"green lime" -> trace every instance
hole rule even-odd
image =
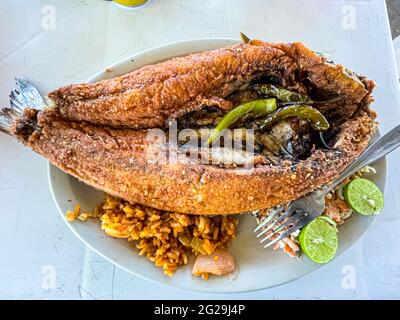
[[[384,204],[384,200],[383,195],[379,188],[371,181],[363,178],[359,178],[353,180],[345,186],[344,191],[344,196],[346,201],[350,206],[353,210],[360,214],[365,215],[371,215],[376,214],[383,209]]]
[[[313,261],[321,264],[326,263],[333,259],[336,254],[338,246],[338,239],[336,229],[335,227],[325,220],[321,218],[317,218],[303,227],[299,236],[299,240],[302,251]]]

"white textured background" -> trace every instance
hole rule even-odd
[[[287,41],[300,40],[316,50],[330,53],[334,60],[377,81],[375,108],[379,111],[382,131],[385,132],[400,122],[399,89],[384,0],[337,1],[333,0],[282,0],[278,1],[258,0],[210,0],[206,1],[154,0],[148,7],[135,11],[121,10],[111,3],[99,0],[50,0],[44,1],[2,0],[0,6],[0,104],[8,105],[8,94],[13,85],[13,76],[22,75],[34,80],[45,91],[68,83],[84,81],[99,70],[116,61],[146,48],[177,40],[204,37],[236,37],[240,30],[253,37],[275,41]],[[191,298],[258,299],[309,298],[313,299],[400,298],[400,244],[399,151],[390,156],[389,165],[390,172],[385,210],[376,220],[365,236],[348,251],[328,265],[294,282],[275,288],[256,292],[228,295],[200,294],[157,285],[128,274],[87,250],[69,230],[58,214],[49,193],[46,172],[46,161],[4,134],[0,138],[0,298],[11,299],[136,299]],[[50,269],[56,272],[55,288],[46,288],[46,275]],[[345,286],[349,269],[355,272],[354,287]],[[54,7],[56,15],[54,30],[46,17]],[[354,13],[355,22],[343,20],[350,11]]]

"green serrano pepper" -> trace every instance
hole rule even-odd
[[[310,120],[312,128],[316,130],[323,131],[329,129],[329,124],[326,118],[319,111],[314,108],[310,106],[304,105],[295,105],[281,108],[277,110],[271,114],[261,123],[260,127],[261,131],[270,127],[274,124],[285,119],[294,117],[298,117],[306,120]]]
[[[238,120],[242,117],[248,114],[252,115],[254,117],[265,115],[270,113],[276,110],[277,106],[277,102],[274,98],[272,99],[261,99],[255,100],[241,104],[227,113],[220,121],[211,133],[208,139],[207,144],[212,144],[215,140],[223,130],[228,128]]]
[[[310,98],[308,96],[295,92],[270,84],[262,84],[264,85],[259,85],[256,87],[258,92],[263,95],[274,97],[283,102],[291,102],[306,103],[310,103],[312,102]]]

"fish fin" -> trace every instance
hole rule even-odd
[[[47,105],[43,97],[39,91],[29,80],[22,78],[15,78],[16,87],[11,91],[9,96],[10,102],[11,107],[15,106],[21,109],[30,108],[41,110]]]
[[[12,125],[16,120],[22,116],[22,111],[20,108],[16,107],[11,107],[9,108],[1,108],[0,111],[0,131],[1,131],[7,134],[12,135],[11,128],[12,130]]]
[[[42,109],[48,105],[45,101],[45,98],[41,95],[39,91],[29,80],[22,78],[15,78],[16,86],[10,93],[9,98],[10,103],[10,107],[4,107],[0,109],[0,131],[13,136],[13,125],[20,119],[24,117],[24,109],[34,109],[38,110]],[[29,125],[32,126],[32,123]]]

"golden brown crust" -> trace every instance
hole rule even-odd
[[[279,80],[284,87],[306,93],[309,89],[297,80],[299,73],[304,74],[309,84],[328,95],[340,93],[343,110],[347,112],[346,117],[352,116],[358,105],[370,93],[358,77],[346,71],[342,66],[327,63],[326,59],[316,54],[300,43],[276,44],[254,40],[247,44],[240,44],[233,46],[173,59],[154,65],[148,65],[120,77],[91,84],[82,84],[70,85],[54,91],[48,94],[55,102],[64,118],[76,121],[83,121],[117,127],[145,128],[163,127],[167,121],[203,107],[212,104],[224,109],[232,108],[232,105],[224,101],[225,97],[251,81],[263,76],[274,77]]]
[[[334,150],[317,150],[307,159],[293,166],[289,163],[285,166],[261,166],[250,169],[228,169],[194,163],[190,164],[148,164],[146,158],[146,152],[154,146],[146,142],[146,131],[104,129],[91,125],[68,122],[49,112],[39,114],[39,124],[42,129],[31,136],[27,144],[64,171],[91,185],[108,193],[132,202],[136,202],[163,210],[185,213],[200,214],[230,214],[246,212],[269,207],[293,200],[332,180],[337,175],[364,150],[376,126],[373,112],[361,112],[342,126]]]
[[[49,97],[53,99],[64,117],[73,120],[104,124],[112,126],[120,126],[138,128],[160,127],[164,126],[168,119],[174,118],[197,109],[209,99],[214,100],[223,98],[257,76],[261,70],[266,70],[271,63],[277,68],[281,62],[280,58],[285,54],[278,49],[267,46],[255,46],[237,45],[234,46],[173,59],[154,65],[148,65],[120,77],[91,84],[82,84],[66,86],[49,93]]]
[[[86,183],[111,194],[130,201],[169,211],[197,214],[232,214],[262,209],[293,200],[332,180],[365,149],[376,126],[374,113],[367,108],[372,100],[371,93],[374,83],[349,72],[339,65],[330,64],[300,43],[286,44],[273,44],[254,40],[249,43],[175,59],[157,65],[147,66],[121,77],[92,84],[73,85],[59,89],[49,95],[56,100],[58,108],[39,112],[26,110],[25,115],[15,123],[13,135],[48,159],[55,165]],[[163,127],[166,120],[176,117],[210,104],[229,109],[233,106],[223,99],[228,93],[261,76],[276,76],[284,87],[306,93],[311,90],[324,96],[337,98],[328,103],[314,105],[335,122],[338,133],[334,150],[318,149],[312,152],[310,157],[295,164],[289,162],[282,165],[259,165],[252,169],[230,169],[190,162],[167,163],[148,163],[147,155],[162,151],[159,145],[146,141],[147,129],[136,130],[125,127],[138,128]],[[299,71],[304,78],[299,80]]]

